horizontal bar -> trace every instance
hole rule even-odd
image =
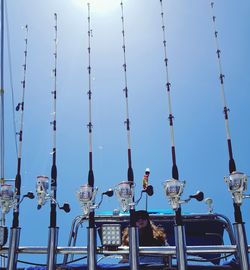
[[[187,246],[187,253],[190,254],[202,253],[204,254],[211,253],[209,254],[218,253],[232,253],[236,252],[236,245],[219,245],[215,246]],[[161,247],[139,247],[139,254],[142,255],[148,254],[171,255],[176,255],[176,246],[163,246]],[[20,246],[18,249],[18,253],[29,254],[47,254],[47,247],[41,246]],[[87,254],[87,249],[86,245],[81,247],[57,247],[57,254]],[[129,253],[129,247],[120,247],[116,250],[105,250],[102,248],[97,247],[97,254],[111,255],[115,254],[120,255]],[[4,254],[8,253],[8,247],[4,247],[0,250],[0,254]],[[250,246],[248,246],[248,252],[250,252]]]

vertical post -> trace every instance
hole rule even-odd
[[[237,251],[238,257],[240,262],[241,270],[249,270],[249,262],[248,247],[247,240],[244,223],[235,223],[233,224],[236,238]]]
[[[10,236],[9,243],[8,257],[7,270],[16,270],[17,260],[17,250],[19,245],[20,235],[20,231],[21,229],[19,227],[17,228],[12,227],[11,230]]]
[[[57,258],[56,254],[56,250],[58,243],[58,236],[59,228],[57,227],[50,227],[49,230],[48,247],[48,251],[47,262],[48,270],[56,270],[56,258]]]
[[[95,270],[97,269],[96,254],[96,227],[88,227],[88,245],[87,252],[88,250],[87,263],[87,269],[90,270]]]
[[[174,227],[175,242],[176,248],[176,253],[178,270],[186,270],[187,268],[186,248],[185,227],[184,229],[181,213],[181,208],[179,206],[179,208],[176,212],[176,223]]]

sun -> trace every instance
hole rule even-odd
[[[91,8],[91,11],[95,13],[109,13],[115,10],[120,7],[120,1],[118,0],[72,0],[74,4],[75,4],[79,7],[83,7],[89,3]]]

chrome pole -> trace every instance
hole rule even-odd
[[[47,265],[47,270],[56,270],[56,263],[57,253],[58,237],[59,228],[57,227],[50,227],[49,230],[48,248]]]
[[[16,270],[17,257],[19,244],[20,236],[20,232],[21,228],[20,227],[16,228],[13,228],[12,226],[11,231],[9,243],[8,257],[7,270]]]
[[[133,226],[129,227],[129,254],[130,270],[138,270],[139,268],[139,249],[138,232],[138,228]]]
[[[233,224],[235,233],[237,249],[238,259],[239,257],[240,266],[241,270],[248,270],[250,269],[248,252],[248,248],[246,235],[244,223],[235,223]]]
[[[174,227],[175,237],[176,253],[178,270],[186,270],[187,268],[186,248],[185,234],[184,227],[183,225],[182,225],[175,225]]]
[[[95,270],[97,269],[96,260],[96,227],[88,227],[88,247],[87,251],[88,255],[87,260],[87,269],[90,270]]]

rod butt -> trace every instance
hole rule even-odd
[[[176,224],[174,228],[175,236],[176,254],[177,258],[177,262],[178,270],[186,270],[187,268],[186,248],[185,234],[184,227],[184,226],[177,225]]]
[[[244,223],[235,223],[233,224],[235,233],[237,249],[238,256],[240,264],[240,269],[242,270],[246,270],[250,269],[248,252],[248,248],[246,235]]]
[[[48,248],[47,265],[47,270],[56,270],[56,261],[57,255],[56,251],[58,242],[58,236],[59,228],[57,227],[49,227],[49,231]]]
[[[139,270],[139,248],[138,235],[138,231],[137,227],[132,226],[130,227],[129,228],[129,256],[130,270]]]
[[[96,251],[96,228],[89,227],[88,230],[88,249],[87,266],[87,270],[96,270],[97,268]]]
[[[19,227],[17,228],[12,227],[11,230],[9,244],[8,259],[7,268],[5,269],[10,270],[16,270],[17,262],[17,258],[18,254],[17,250],[19,245],[20,237],[20,231],[21,229]]]

